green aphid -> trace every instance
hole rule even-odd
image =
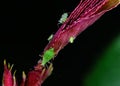
[[[68,16],[68,13],[63,13],[59,21],[58,20],[59,24],[63,24],[66,20]]]
[[[49,48],[51,49],[46,50],[43,55],[42,66],[43,64],[43,66],[53,58],[54,58],[55,55],[54,48]]]
[[[48,38],[47,40],[49,41],[53,38],[53,34],[51,34]]]
[[[73,43],[75,38],[74,37],[70,37],[69,42],[72,43]]]

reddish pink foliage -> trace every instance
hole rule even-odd
[[[28,74],[28,76],[26,86],[40,86],[42,81],[41,75],[40,77],[42,71],[40,70],[32,70],[34,71],[30,71]],[[29,83],[30,83],[30,84],[29,85]]]
[[[53,38],[47,46],[45,47],[44,52],[50,48],[51,48],[51,47],[55,49],[55,54],[57,55],[60,50],[66,46],[69,42],[70,37],[74,37],[75,38],[83,31],[88,27],[91,25],[97,20],[106,12],[115,7],[119,4],[120,1],[118,0],[81,0],[77,7],[76,7],[67,19],[59,29],[56,33]],[[115,2],[117,3],[114,3]]]
[[[39,64],[35,66],[34,70],[30,71],[27,76],[26,79],[23,75],[23,79],[20,85],[17,85],[16,80],[12,77],[15,77],[15,75],[12,75],[11,71],[7,66],[5,63],[4,67],[3,82],[3,84],[2,82],[3,86],[41,86],[41,85],[45,79],[49,76],[52,71],[53,67],[52,69],[52,65],[51,63],[47,69],[45,68],[39,63]]]
[[[8,69],[6,64],[4,64],[4,69],[3,78],[3,82],[4,86],[13,86],[13,79],[10,69]]]
[[[83,31],[89,26],[91,25],[97,20],[106,12],[117,6],[120,2],[120,0],[81,0],[77,7],[76,7],[67,19],[59,29],[56,33],[53,38],[48,44],[45,48],[43,53],[43,55],[45,51],[52,47],[55,51],[56,56],[60,50],[66,46],[69,42],[70,37],[74,37],[75,38]],[[50,64],[47,68],[42,66],[40,62],[34,67],[34,69],[28,73],[26,79],[24,76],[22,81],[20,85],[21,86],[41,86],[41,85],[46,78],[51,74],[53,68],[52,67],[52,63],[50,63]],[[17,86],[16,80],[13,77],[15,76],[12,76],[10,68],[9,69],[5,63],[4,67],[3,80],[3,86]]]

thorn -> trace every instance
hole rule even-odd
[[[4,65],[6,65],[6,59],[4,59]]]
[[[52,62],[49,67],[49,69],[51,69],[53,65]]]
[[[14,77],[15,75],[17,70],[15,70],[13,74]]]
[[[48,76],[51,75],[51,74],[53,70],[53,64],[51,63],[48,69]]]
[[[10,72],[11,71],[14,65],[13,63],[10,68]]]
[[[8,69],[10,69],[10,63],[8,63]]]
[[[22,77],[25,81],[26,78],[26,75],[24,71],[22,73]]]
[[[16,86],[16,79],[15,75],[16,73],[16,69],[13,74],[13,86]]]
[[[42,71],[41,75],[42,77],[46,69],[44,68]]]

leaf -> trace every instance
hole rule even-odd
[[[87,76],[84,82],[85,85],[83,86],[120,86],[120,34],[111,44],[107,49],[103,55],[102,58],[95,67],[91,74]]]

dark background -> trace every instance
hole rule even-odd
[[[6,59],[8,63],[14,64],[13,72],[16,68],[17,71],[16,76],[21,79],[21,73],[23,70],[27,72],[36,64],[39,59],[39,55],[47,44],[48,43],[47,39],[52,33],[54,34],[58,29],[57,23],[63,12],[71,12],[77,5],[79,1],[80,0],[47,0],[41,1],[23,0],[19,0],[15,2],[6,1],[1,3],[1,7],[0,26],[0,77],[2,80],[3,66],[3,60]],[[92,68],[100,58],[99,58],[101,54],[104,50],[109,44],[116,35],[119,34],[120,30],[120,10],[119,12],[120,6],[118,6],[118,7],[108,12],[100,18],[100,19],[87,29],[81,34],[75,40],[73,44],[68,44],[64,49],[60,51],[58,55],[55,59],[53,65],[54,63],[54,69],[52,75],[44,82],[43,86],[81,86],[85,76],[92,70]]]

